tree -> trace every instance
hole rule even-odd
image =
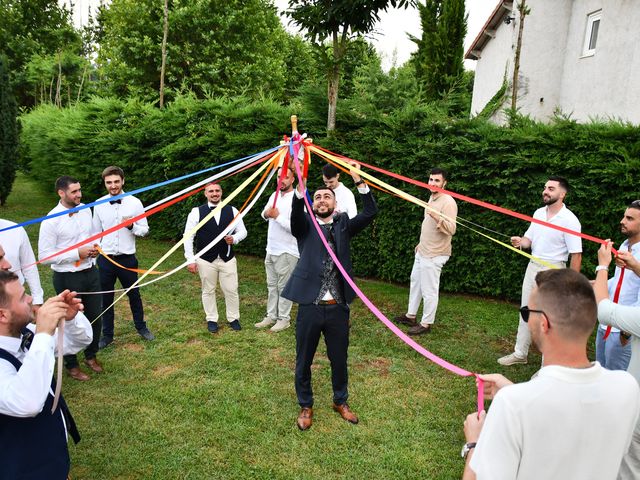
[[[405,7],[411,4],[413,0],[289,0],[289,8],[286,13],[292,19],[295,24],[304,29],[306,37],[316,46],[322,57],[328,83],[327,89],[328,105],[327,132],[335,131],[336,119],[336,110],[339,91],[339,86],[344,59],[349,47],[349,40],[356,36],[361,36],[371,32],[379,18],[379,13],[386,10],[390,7]],[[330,49],[325,49],[324,44],[328,40],[330,44]]]
[[[525,19],[528,14],[530,14],[530,10],[526,5],[526,0],[521,0],[517,7],[519,14],[519,19],[517,43],[514,58],[514,68],[512,84],[511,113],[513,116],[517,111],[517,99],[519,79],[520,61],[523,34]]]
[[[463,82],[462,75],[464,71],[463,60],[463,42],[467,32],[464,0],[426,0],[425,4],[418,5],[422,29],[422,35],[420,39],[410,36],[411,40],[417,44],[418,49],[414,54],[412,60],[415,64],[416,74],[428,101],[442,99]]]
[[[11,190],[15,177],[18,158],[18,147],[19,143],[17,115],[17,106],[12,91],[8,66],[8,61],[5,55],[0,55],[0,205],[4,205]]]
[[[161,59],[160,81],[159,94],[159,105],[162,109],[164,105],[164,84],[166,68],[166,64],[167,50],[166,52],[168,33],[168,0],[164,0],[163,15],[163,32],[161,52]]]
[[[286,72],[282,46],[289,38],[277,15],[275,7],[267,0],[202,0],[195,2],[168,0],[167,5],[170,33],[166,46],[166,71],[164,77],[165,102],[180,92],[188,91],[199,97],[245,94],[256,97],[265,95],[283,98]],[[164,10],[160,0],[113,0],[109,6],[101,8],[98,17],[98,41],[100,45],[97,61],[105,87],[105,93],[123,97],[134,95],[150,101],[158,101],[159,82],[161,66]]]
[[[31,106],[35,104],[37,95],[33,92],[39,89],[39,85],[35,85],[29,82],[28,64],[34,55],[47,56],[53,56],[62,51],[71,51],[80,56],[82,55],[82,43],[80,35],[72,26],[70,12],[63,7],[59,6],[57,0],[0,0],[0,47],[7,56],[9,67],[12,73],[11,81],[14,94],[19,106]]]

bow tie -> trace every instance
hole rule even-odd
[[[26,352],[30,347],[34,337],[34,333],[30,330],[25,327],[26,328],[23,328],[21,332],[22,334],[20,348],[21,350]]]
[[[119,199],[117,200],[109,201],[109,202],[111,205],[116,204],[121,204],[122,200],[123,199]]]

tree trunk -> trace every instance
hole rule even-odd
[[[80,100],[82,91],[88,66],[88,63],[85,63],[85,64],[82,75],[81,80],[78,91],[77,98],[77,104]]]
[[[347,28],[345,27],[341,35],[337,30],[333,32],[333,41],[332,39],[333,52],[328,79],[328,108],[327,131],[329,133],[335,131],[336,121],[337,102],[338,96],[341,71],[341,64],[347,48]]]
[[[512,84],[512,89],[511,108],[512,114],[515,114],[517,107],[518,80],[520,65],[520,58],[521,52],[523,31],[525,18],[527,14],[526,0],[522,0],[518,5],[519,17],[518,35],[514,63],[514,68]]]
[[[162,109],[164,105],[164,84],[166,65],[166,51],[168,32],[168,0],[164,0],[164,14],[163,33],[162,48],[161,46],[162,54],[162,60],[160,76],[159,99],[159,105]]]
[[[58,76],[56,86],[55,105],[59,107],[60,109],[61,105],[61,83],[62,79],[61,66],[61,53],[59,50],[58,55]]]

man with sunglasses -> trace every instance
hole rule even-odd
[[[640,259],[640,201],[636,200],[629,205],[620,221],[621,231],[627,238],[618,249],[621,254],[621,258],[617,260],[614,275],[608,282],[609,299],[617,300],[618,305],[640,307],[640,277],[631,269],[625,268],[625,259],[629,255],[636,260]],[[629,342],[629,335],[615,327],[611,327],[609,335],[605,340],[607,326],[601,324],[597,330],[596,341],[596,360],[606,368],[614,370],[627,370],[631,356],[631,346]],[[596,266],[596,273],[600,270],[608,270],[608,264]]]
[[[543,354],[543,366],[533,380],[515,385],[500,374],[480,375],[486,397],[493,398],[489,413],[481,412],[468,415],[464,424],[466,443],[463,450],[466,463],[463,479],[521,480],[530,479],[612,479],[616,477],[623,457],[629,447],[640,408],[640,387],[628,372],[606,370],[597,362],[590,362],[587,355],[587,344],[596,322],[597,308],[593,288],[584,276],[569,269],[553,269],[538,273],[535,279],[536,285],[529,297],[529,304],[520,310],[534,343]]]
[[[529,296],[534,284],[537,273],[553,266],[564,268],[570,254],[571,257],[570,268],[579,273],[582,259],[582,244],[581,237],[533,222],[522,237],[517,236],[511,237],[511,242],[514,247],[522,249],[530,249],[534,258],[529,262],[522,285],[521,306],[527,305]],[[542,194],[542,199],[545,206],[535,211],[533,218],[540,220],[577,232],[581,232],[581,226],[579,220],[564,204],[564,200],[569,190],[568,181],[562,177],[556,176],[550,176],[544,187]],[[531,338],[526,323],[520,317],[514,352],[498,359],[498,363],[504,366],[527,363],[528,352],[531,344]]]

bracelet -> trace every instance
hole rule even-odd
[[[363,181],[365,180],[360,179],[359,181],[355,182],[355,185],[358,186],[366,182]]]
[[[608,270],[609,267],[604,265],[598,265],[597,267],[596,265],[595,272],[597,273],[598,271],[605,270],[609,271]]]

